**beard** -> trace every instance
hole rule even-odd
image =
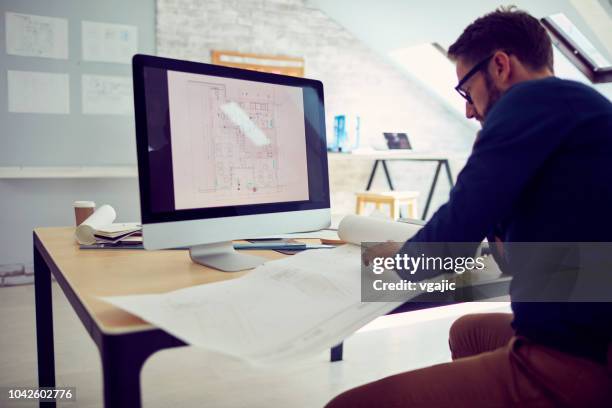
[[[484,75],[485,85],[487,90],[488,96],[488,102],[482,114],[483,119],[485,118],[490,110],[497,102],[501,96],[501,92],[494,84],[488,72],[484,71]]]

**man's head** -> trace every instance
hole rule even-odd
[[[456,64],[456,70],[459,81],[458,90],[466,100],[466,116],[483,122],[488,112],[506,90],[518,82],[546,77],[553,75],[553,58],[551,41],[544,28],[537,19],[526,13],[512,7],[510,8],[501,8],[478,19],[468,26],[448,51],[448,55]]]

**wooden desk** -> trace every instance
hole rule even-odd
[[[141,406],[140,385],[140,371],[146,359],[159,350],[186,345],[184,342],[128,313],[98,299],[99,296],[114,296],[134,294],[162,293],[186,287],[240,277],[249,271],[232,273],[222,272],[193,263],[185,250],[150,251],[138,250],[80,250],[74,240],[74,227],[40,228],[34,230],[33,239],[39,387],[55,387],[55,375],[51,280],[53,274],[85,328],[98,347],[102,363],[105,407],[120,408],[126,407],[137,408]],[[478,293],[471,299],[483,299],[507,294],[508,278],[500,284],[479,285]],[[420,303],[411,300],[391,313],[396,313],[453,303],[457,299],[437,299],[439,303],[430,301]],[[277,252],[263,250],[250,252],[273,260],[287,256]],[[342,343],[331,349],[331,361],[342,360]],[[46,402],[39,405],[53,407],[55,403]]]
[[[128,313],[98,299],[97,296],[112,296],[134,294],[161,293],[186,287],[240,277],[249,272],[225,273],[196,264],[190,260],[188,251],[180,250],[155,251],[133,250],[80,250],[73,237],[74,228],[35,228],[33,236],[38,366],[39,386],[55,387],[54,348],[51,285],[51,272],[56,279],[84,326],[98,347],[102,359],[105,407],[124,407],[137,408],[141,406],[140,389],[140,371],[147,358],[158,350],[185,345],[182,341]],[[270,259],[276,259],[286,256],[274,251],[248,251]],[[55,406],[55,403],[41,403],[41,406]]]
[[[442,167],[444,167],[445,171],[450,187],[454,187],[454,182],[448,159],[447,157],[437,154],[420,153],[408,150],[383,150],[379,151],[373,150],[364,150],[348,153],[328,153],[328,159],[333,160],[360,159],[375,160],[366,186],[366,190],[370,189],[379,164],[381,164],[390,190],[394,190],[394,185],[387,165],[387,161],[405,161],[428,162],[436,162],[437,165],[428,194],[422,216],[422,220],[426,219]]]

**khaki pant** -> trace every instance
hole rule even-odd
[[[510,324],[513,315],[501,313],[465,315],[451,326],[449,343],[454,361],[392,376],[355,388],[339,395],[327,404],[327,408],[352,407],[563,407],[612,407],[612,376],[609,367],[532,343],[524,338],[515,336]]]

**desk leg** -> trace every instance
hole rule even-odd
[[[386,160],[375,160],[373,167],[370,174],[366,189],[366,191],[369,191],[373,182],[373,181],[379,162],[383,163],[382,164],[386,179],[390,190],[394,190],[394,188],[388,168],[386,162]]]
[[[386,179],[389,186],[390,190],[394,190],[394,186],[393,186],[391,178],[390,173],[387,166],[386,160],[382,160],[382,163],[383,169],[385,173]]]
[[[169,339],[169,335],[156,329],[156,335],[149,332],[141,332],[125,335],[103,335],[99,348],[102,362],[104,393],[104,408],[140,408],[142,404],[141,399],[140,373],[145,362],[151,355],[160,350],[172,347],[185,346],[183,342],[175,338]]]
[[[379,160],[375,160],[373,167],[370,174],[366,189],[366,191],[370,190],[379,162]]]
[[[54,343],[53,330],[52,301],[51,278],[50,270],[35,244],[34,247],[34,269],[35,291],[36,331],[38,370],[38,379],[40,387],[55,387]],[[40,402],[40,407],[56,407],[55,402]]]
[[[333,362],[342,361],[343,357],[343,343],[339,343],[339,344],[331,348],[330,357],[330,361]]]
[[[422,220],[425,220],[427,216],[432,199],[438,179],[441,168],[445,160],[439,160],[436,169],[428,195],[423,213],[422,218]],[[447,172],[451,171],[447,168]]]
[[[444,160],[444,164],[447,176],[451,190],[454,186],[454,182],[451,171],[450,165],[448,160]]]
[[[146,348],[145,344],[140,345],[109,336],[111,339],[105,340],[103,345],[100,350],[102,363],[103,375],[104,401],[104,407],[109,408],[141,408],[141,401],[140,373],[145,361],[149,354],[143,354],[142,348]]]

